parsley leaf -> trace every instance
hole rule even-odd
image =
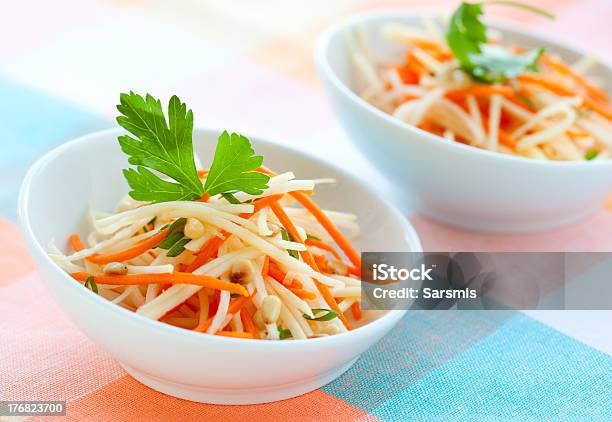
[[[120,94],[120,104],[116,107],[122,115],[116,118],[118,123],[135,137],[123,135],[118,138],[122,151],[128,155],[130,164],[138,166],[137,170],[131,169],[124,170],[124,175],[131,189],[130,196],[137,200],[156,202],[179,200],[195,200],[202,196],[204,189],[198,177],[195,165],[192,141],[193,121],[193,114],[175,95],[170,99],[168,109],[168,123],[164,115],[160,101],[147,94],[145,99],[131,91],[130,94]],[[176,181],[172,182],[161,179],[148,169],[155,170]]]
[[[232,194],[239,191],[254,195],[261,194],[268,186],[269,176],[255,171],[263,163],[263,157],[255,155],[249,140],[242,135],[224,132],[220,135],[211,167],[203,187],[196,171],[192,139],[193,125],[193,114],[177,96],[171,97],[168,107],[168,120],[164,115],[160,101],[147,94],[145,99],[136,93],[120,94],[120,103],[117,108],[121,114],[116,121],[132,135],[123,135],[118,138],[122,151],[129,156],[128,162],[138,167],[123,170],[123,174],[131,189],[129,193],[132,198],[142,201],[157,202],[184,200],[196,200],[206,193],[211,196],[221,193],[230,203],[240,203]],[[167,176],[170,180],[161,179],[155,171]]]
[[[269,176],[254,171],[263,164],[263,157],[255,155],[248,139],[242,135],[234,133],[230,134],[225,130],[219,137],[213,162],[206,179],[204,189],[211,196],[222,193],[240,191],[253,195],[261,194],[267,187]]]
[[[458,61],[462,69],[476,80],[487,83],[502,82],[506,79],[515,77],[527,70],[537,71],[537,63],[544,50],[540,48],[520,55],[515,54],[504,48],[487,45],[487,27],[481,20],[483,13],[483,6],[497,4],[521,8],[552,18],[551,14],[539,8],[523,3],[512,1],[497,0],[477,3],[462,3],[451,17],[448,30],[446,34],[447,44]]]

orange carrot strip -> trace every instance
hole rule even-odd
[[[197,171],[198,177],[201,178],[205,175],[207,175],[209,171],[208,169],[202,169]]]
[[[361,260],[358,253],[346,238],[318,205],[307,196],[300,192],[292,192],[291,195],[307,209],[326,230],[335,242],[348,258],[355,267],[359,269],[361,268]]]
[[[285,278],[285,273],[280,270],[276,265],[270,265],[266,274],[268,275],[277,281],[281,283],[283,283],[283,282]]]
[[[240,317],[244,327],[247,332],[251,333],[253,338],[258,339],[260,338],[258,331],[255,326],[251,314],[245,306],[240,312]]]
[[[264,259],[264,262],[262,268],[261,274],[264,278],[269,272],[270,264],[270,261],[269,256],[266,255]]]
[[[253,339],[253,337],[252,333],[244,332],[221,331],[220,332],[219,330],[216,334],[216,335],[228,337],[238,338],[247,339]]]
[[[301,299],[310,300],[312,300],[316,299],[316,295],[311,291],[297,288],[289,288],[295,295]]]
[[[351,305],[351,309],[353,317],[357,321],[361,319],[362,316],[360,302],[356,301]]]
[[[118,285],[139,285],[155,283],[156,284],[186,284],[202,286],[218,290],[223,290],[239,294],[243,296],[249,296],[248,292],[245,287],[239,284],[227,282],[211,276],[205,275],[196,275],[189,273],[176,272],[171,274],[142,274],[120,275],[93,275],[94,280],[97,284]],[[84,283],[91,275],[85,272],[75,272],[70,275],[75,279]]]
[[[323,250],[325,250],[331,253],[337,260],[341,260],[341,256],[339,254],[333,247],[333,246],[323,241],[314,239],[306,239],[305,243],[309,246],[313,246]]]
[[[104,264],[112,262],[122,262],[136,257],[156,247],[166,238],[169,228],[160,231],[154,235],[146,239],[140,241],[130,247],[120,251],[106,255],[94,254],[86,258],[89,261],[96,264]]]
[[[74,234],[70,235],[68,240],[75,252],[78,252],[84,249],[85,249],[85,247],[80,238],[78,234]]]
[[[539,85],[560,96],[574,96],[577,94],[569,89],[559,84],[546,79],[540,75],[526,74],[518,76],[518,80],[524,83],[530,83]],[[598,102],[589,97],[584,97],[583,102],[586,107],[590,108],[609,120],[612,120],[612,109],[606,105]]]
[[[496,94],[501,95],[505,97],[513,97],[514,95],[512,89],[506,86],[500,85],[480,85],[448,91],[445,95],[448,99],[455,101],[463,99],[470,95],[477,97],[488,97]]]
[[[248,218],[250,217],[262,209],[268,206],[272,203],[275,202],[283,197],[283,194],[277,194],[279,195],[274,195],[258,199],[253,202],[254,207],[254,211],[251,213],[244,213],[238,215],[243,218]]]
[[[297,242],[304,244],[304,242],[293,223],[278,202],[273,202],[270,206],[272,210],[283,226],[293,238]],[[315,283],[326,302],[337,314],[347,329],[351,330],[350,324],[340,309],[335,299],[332,295],[328,287],[315,279]],[[319,268],[308,250],[300,251],[301,258],[313,269],[318,272]]]
[[[217,236],[215,236],[209,240],[206,243],[198,253],[195,258],[193,262],[186,266],[185,272],[190,273],[194,271],[212,259],[225,239],[221,238]]]
[[[582,86],[593,99],[604,102],[608,102],[608,96],[601,88],[592,83],[565,63],[556,59],[549,55],[544,54],[542,57],[543,62],[560,73],[570,77],[578,84]]]

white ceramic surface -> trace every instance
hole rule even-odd
[[[382,58],[401,62],[405,49],[382,38],[380,28],[384,23],[395,22],[418,25],[424,15],[398,10],[368,13],[349,19],[330,28],[320,38],[314,55],[319,75],[343,126],[354,143],[389,180],[404,190],[422,213],[441,222],[470,229],[499,232],[508,232],[540,230],[571,223],[601,208],[607,195],[611,193],[612,171],[612,160],[568,163],[548,162],[504,155],[444,140],[401,121],[372,106],[354,92],[354,73],[346,42],[347,32],[359,26],[364,30],[370,40],[371,51]],[[582,55],[578,50],[555,42],[544,37],[505,25],[490,25],[503,32],[505,38],[526,47],[545,47],[572,62]],[[591,74],[612,83],[612,67],[600,64]]]
[[[23,183],[19,200],[19,219],[24,237],[45,281],[57,300],[77,326],[100,346],[112,354],[131,375],[150,387],[168,394],[194,401],[225,404],[252,404],[289,398],[315,389],[329,382],[347,370],[363,352],[375,343],[397,323],[405,311],[393,311],[362,327],[345,334],[323,338],[293,341],[242,340],[201,334],[177,328],[144,318],[111,303],[76,283],[47,257],[43,248],[52,238],[62,248],[69,233],[86,233],[85,215],[90,200],[99,210],[111,210],[116,202],[128,189],[121,172],[128,164],[117,143],[118,129],[89,135],[65,144],[48,153],[31,168]],[[333,177],[338,180],[337,186],[320,186],[315,197],[325,208],[357,213],[362,229],[362,238],[356,243],[361,250],[383,251],[421,251],[417,235],[405,218],[347,173],[314,158],[285,147],[251,138],[256,152],[264,155],[266,164],[279,171],[293,170],[301,178]],[[194,136],[195,149],[204,160],[212,155],[219,131],[196,130]]]

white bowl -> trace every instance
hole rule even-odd
[[[539,230],[570,223],[582,218],[600,208],[611,191],[612,171],[612,160],[562,163],[509,156],[447,141],[401,121],[369,104],[353,91],[353,71],[345,34],[360,25],[371,40],[371,50],[381,57],[400,61],[405,49],[382,38],[380,28],[387,22],[398,22],[418,25],[425,14],[402,11],[386,11],[360,15],[333,26],[322,35],[316,47],[315,60],[319,75],[343,126],[356,146],[391,182],[400,187],[423,214],[441,222],[471,229],[500,232]],[[527,47],[543,46],[572,62],[585,53],[537,35],[503,25],[490,25],[503,32],[505,38]],[[612,80],[612,68],[607,65],[599,65],[592,74],[607,82]]]
[[[200,334],[147,319],[111,303],[75,282],[47,257],[44,246],[53,238],[61,248],[71,232],[86,233],[85,216],[90,200],[100,209],[109,210],[128,189],[121,172],[128,164],[117,143],[118,129],[91,134],[62,145],[46,155],[31,168],[23,183],[19,200],[19,219],[24,237],[46,283],[62,307],[81,330],[100,346],[110,352],[131,375],[149,387],[168,394],[193,401],[224,404],[248,404],[274,401],[296,396],[320,387],[334,379],[347,370],[363,352],[375,343],[397,323],[405,311],[392,311],[364,326],[345,334],[315,339],[287,341],[243,340]],[[339,181],[336,187],[320,186],[316,196],[318,202],[327,208],[357,213],[362,229],[362,236],[357,246],[363,250],[380,251],[421,251],[418,236],[405,218],[351,175],[322,161],[291,149],[251,137],[256,152],[264,155],[266,164],[279,171],[291,170],[303,178],[332,177]],[[194,146],[201,157],[211,157],[219,131],[195,130]]]

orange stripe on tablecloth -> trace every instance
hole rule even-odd
[[[118,420],[141,421],[192,420],[212,421],[232,420],[266,421],[343,420],[349,421],[362,420],[378,420],[364,412],[351,406],[343,401],[319,390],[291,399],[268,404],[241,406],[226,406],[202,404],[179,399],[159,393],[141,384],[129,376],[125,376],[86,396],[67,405],[67,416],[69,420]]]
[[[108,353],[98,347],[79,331],[54,301],[37,273],[31,273],[0,289],[0,396],[7,400],[74,400],[90,393],[125,375],[124,371]]]
[[[19,231],[17,225],[4,219],[0,218],[0,287],[4,286],[21,277],[33,271],[35,267]]]

